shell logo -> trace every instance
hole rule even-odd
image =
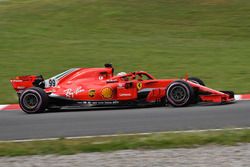
[[[101,92],[102,96],[105,98],[112,98],[113,96],[113,92],[112,88],[108,87],[104,88],[103,88]]]

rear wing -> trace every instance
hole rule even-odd
[[[43,79],[42,75],[37,76],[33,75],[28,75],[26,76],[17,76],[17,77],[10,80],[11,83],[13,87],[17,93],[20,93],[25,89],[36,86],[37,87],[44,88],[45,84],[44,86],[44,77]]]

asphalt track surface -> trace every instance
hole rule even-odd
[[[83,136],[116,134],[125,133],[161,132],[162,131],[191,130],[197,130],[223,128],[231,128],[250,127],[250,101],[239,101],[233,104],[223,105],[203,105],[181,108],[166,107],[122,109],[90,109],[75,111],[52,112],[39,114],[26,114],[21,111],[0,111],[0,140],[13,140],[34,139]]]

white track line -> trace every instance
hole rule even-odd
[[[244,127],[240,128],[236,128],[218,129],[214,129],[196,130],[191,130],[179,131],[175,131],[157,132],[139,133],[134,133],[122,134],[104,135],[86,136],[68,137],[64,137],[63,139],[80,139],[97,138],[115,137],[124,136],[136,136],[134,135],[140,136],[156,134],[160,134],[177,133],[188,133],[205,132],[213,132],[227,130],[249,130],[250,128],[250,127]],[[14,140],[6,140],[0,141],[0,143],[19,142],[23,142],[40,141],[50,141],[62,139],[62,138],[45,138],[41,139],[32,139]]]
[[[234,97],[236,101],[242,100],[241,97],[241,95],[235,95]]]
[[[0,105],[0,110],[1,110],[8,106],[9,105]]]

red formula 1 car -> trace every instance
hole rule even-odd
[[[234,101],[234,93],[231,91],[217,91],[210,88],[206,87],[202,80],[193,77],[184,79],[156,79],[151,75],[146,72],[142,71],[127,73],[121,73],[114,77],[114,69],[111,64],[105,64],[105,68],[75,68],[68,70],[49,79],[44,80],[42,76],[35,76],[31,75],[27,76],[21,76],[11,80],[11,82],[19,97],[19,103],[22,110],[27,113],[34,113],[43,112],[47,109],[59,109],[77,107],[77,108],[89,106],[104,106],[117,105],[117,106],[145,104],[160,105],[170,104],[176,107],[181,107],[200,102],[204,102],[225,103]]]

